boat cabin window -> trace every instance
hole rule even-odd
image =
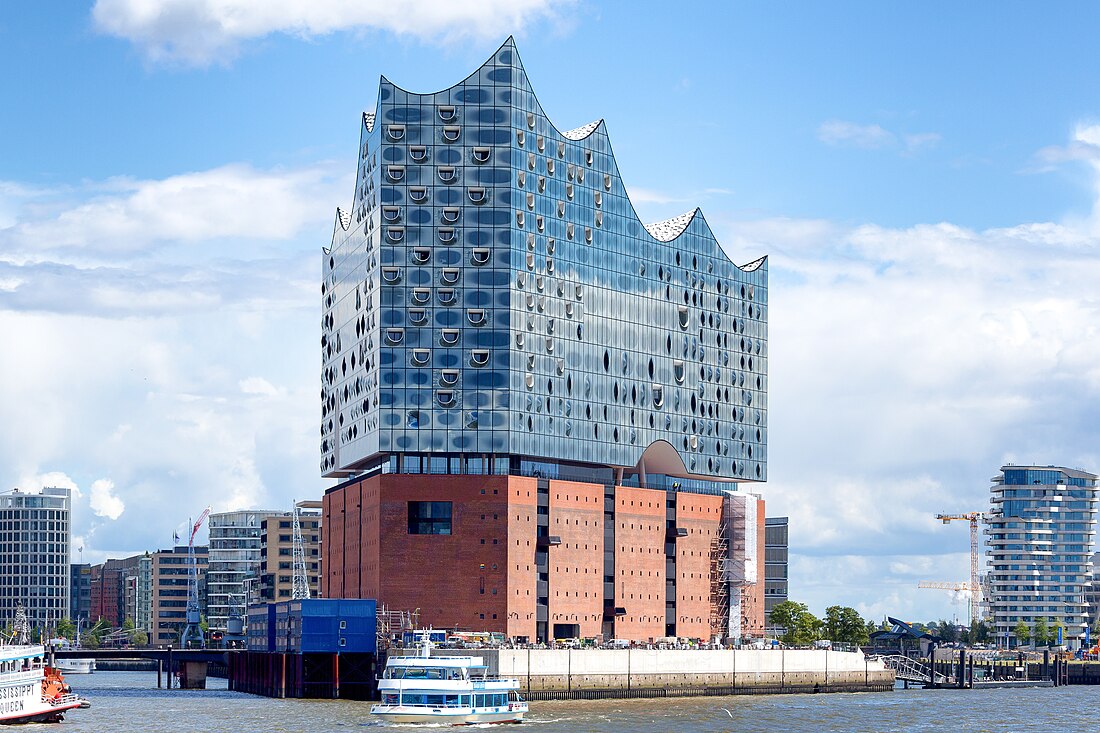
[[[497,694],[478,694],[474,696],[475,700],[474,707],[496,707],[508,705],[508,693],[499,693]]]
[[[390,679],[419,679],[442,680],[455,680],[468,679],[466,670],[461,668],[431,667],[398,667],[387,667],[383,673],[383,678]]]
[[[470,695],[448,694],[436,694],[413,692],[404,692],[401,696],[401,704],[405,706],[452,707],[469,706]]]

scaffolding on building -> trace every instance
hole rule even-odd
[[[728,624],[730,613],[729,574],[729,535],[728,522],[723,519],[716,535],[711,542],[709,554],[709,596],[711,637],[724,638],[728,632]]]
[[[755,495],[727,491],[723,499],[722,518],[718,535],[711,543],[711,571],[710,575],[711,599],[711,628],[714,635],[734,639],[741,639],[750,620],[744,603],[745,589],[757,583],[757,499]]]
[[[389,649],[395,638],[407,631],[416,630],[420,613],[419,607],[413,611],[389,609],[383,604],[377,611],[377,647],[379,655]]]

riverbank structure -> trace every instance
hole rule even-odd
[[[410,92],[382,78],[375,111],[363,115],[353,206],[337,212],[332,241],[323,253],[321,473],[342,481],[324,495],[323,592],[326,597],[376,598],[389,609],[419,609],[421,625],[493,631],[533,642],[566,637],[622,638],[760,636],[764,629],[763,572],[764,502],[743,487],[767,478],[767,259],[737,265],[725,254],[699,209],[662,222],[643,225],[626,194],[603,120],[562,132],[550,122],[535,95],[511,38],[484,65],[457,85],[429,95]]]
[[[1015,628],[1021,620],[1031,629],[1042,618],[1052,632],[1059,623],[1063,626],[1063,643],[1072,650],[1084,643],[1089,617],[1085,594],[1092,581],[1091,565],[1096,519],[1097,476],[1081,470],[1054,466],[1006,466],[992,479],[990,512],[987,517],[990,596],[989,606],[998,639],[1016,641]]]

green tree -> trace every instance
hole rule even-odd
[[[122,628],[123,630],[130,631],[134,629],[135,627],[134,621],[130,618],[126,618],[123,623]]]
[[[889,623],[884,619],[878,627],[880,631],[891,631],[891,627]]]
[[[939,636],[946,642],[953,643],[959,641],[959,635],[957,627],[953,622],[944,619],[937,623],[930,625],[929,630],[933,633]]]
[[[1032,631],[1032,637],[1036,647],[1049,645],[1049,631],[1047,619],[1043,617],[1037,617],[1034,623]]]
[[[785,629],[782,640],[789,645],[807,645],[818,639],[822,622],[813,615],[805,604],[790,601],[786,601],[775,606],[770,614],[769,619],[772,624]]]
[[[1065,626],[1062,619],[1055,619],[1049,637],[1049,644],[1058,644],[1059,632],[1061,632],[1062,642],[1064,644],[1066,643],[1065,632]]]
[[[826,616],[824,622],[824,631],[827,638],[833,641],[842,642],[859,645],[868,643],[868,635],[865,622],[855,609],[849,607],[831,606],[826,609]]]
[[[58,637],[69,639],[73,639],[75,637],[76,627],[72,620],[66,617],[58,621],[56,628],[56,633]]]
[[[879,627],[871,620],[867,620],[865,627],[865,632],[868,637],[877,631]]]
[[[967,640],[971,644],[983,644],[988,643],[990,636],[990,630],[988,624],[983,620],[976,620],[971,623]]]
[[[1030,639],[1030,629],[1024,620],[1020,619],[1017,623],[1014,629],[1014,634],[1017,641],[1017,646],[1026,645]]]
[[[144,647],[148,645],[148,634],[143,630],[136,630],[131,637],[132,644],[137,647]]]

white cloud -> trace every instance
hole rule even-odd
[[[112,493],[115,487],[113,482],[108,479],[100,479],[93,482],[90,491],[90,506],[94,513],[98,516],[116,520],[121,516],[125,509],[125,504],[118,496]]]
[[[280,394],[280,390],[273,385],[267,380],[261,377],[252,376],[240,381],[239,383],[241,391],[246,394],[268,397],[276,396]]]
[[[851,146],[868,149],[874,149],[893,145],[896,140],[895,135],[876,124],[863,125],[853,122],[838,120],[830,120],[821,124],[818,129],[818,138],[826,144],[838,146]]]
[[[288,240],[297,235],[304,225],[335,219],[334,202],[344,201],[354,183],[331,163],[290,170],[258,170],[247,165],[235,164],[204,171],[185,173],[158,180],[112,179],[105,193],[99,184],[90,185],[87,198],[57,202],[22,213],[10,226],[0,228],[0,240],[9,262],[42,261],[47,251],[75,251],[86,257],[142,251],[165,242],[192,244],[227,238],[249,241],[262,240]],[[56,197],[57,192],[41,192],[41,198]]]
[[[870,150],[881,149],[898,149],[902,155],[911,156],[937,146],[942,141],[942,136],[936,132],[898,133],[888,130],[877,124],[862,124],[854,122],[834,119],[826,121],[819,126],[817,134],[819,140],[828,145],[838,147],[850,147]]]
[[[464,39],[497,39],[542,20],[554,19],[569,2],[555,4],[549,0],[404,0],[400,3],[386,0],[226,0],[162,0],[153,4],[143,0],[97,0],[92,12],[95,25],[102,32],[131,41],[142,49],[148,58],[155,61],[180,61],[201,66],[234,58],[243,42],[275,33],[311,38],[339,31],[367,32],[379,31],[426,40],[458,41]]]

